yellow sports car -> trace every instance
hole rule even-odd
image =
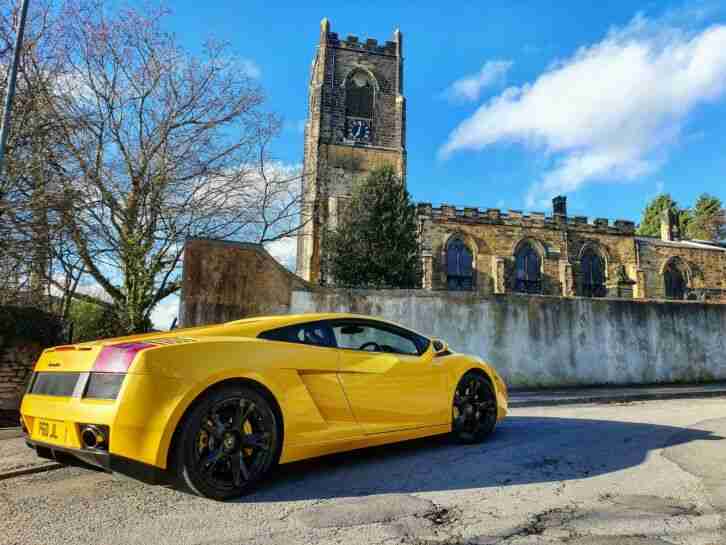
[[[249,492],[275,465],[337,452],[450,432],[465,444],[483,440],[507,413],[507,387],[493,368],[476,357],[451,352],[444,341],[431,339],[395,324],[370,317],[347,314],[308,314],[253,318],[217,325],[55,347],[45,350],[38,361],[20,410],[28,444],[41,456],[72,464],[77,459],[149,482],[176,482],[209,499],[228,499]]]

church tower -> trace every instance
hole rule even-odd
[[[354,35],[343,40],[330,30],[330,22],[325,18],[321,22],[319,44],[312,64],[304,142],[302,228],[297,241],[297,275],[316,284],[321,281],[322,237],[327,226],[335,227],[338,212],[350,197],[354,183],[382,164],[392,164],[404,181],[406,170],[405,132],[405,100],[403,96],[403,40],[399,29],[394,32],[394,40],[381,45],[374,39],[360,40]]]

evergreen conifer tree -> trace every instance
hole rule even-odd
[[[339,210],[337,226],[324,232],[324,283],[341,287],[366,288],[418,288],[421,283],[421,263],[419,242],[417,232],[416,208],[408,192],[393,167],[386,165],[373,171],[355,186],[351,200],[344,210]]]
[[[692,212],[692,219],[689,223],[688,228],[688,238],[712,241],[716,241],[720,240],[722,236],[723,221],[723,214],[722,203],[717,197],[706,194],[702,194],[696,202]]]
[[[660,235],[661,214],[664,209],[671,209],[678,219],[678,226],[681,234],[686,234],[691,218],[690,211],[679,209],[677,204],[668,193],[657,196],[649,202],[644,211],[642,219],[637,231],[637,235],[659,237]]]

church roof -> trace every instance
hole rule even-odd
[[[699,240],[683,240],[665,241],[658,237],[636,236],[635,238],[637,241],[660,246],[676,247],[698,249],[726,252],[726,246],[721,243],[717,243],[709,241]]]

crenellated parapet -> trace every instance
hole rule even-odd
[[[364,40],[359,39],[359,37],[354,35],[348,35],[345,39],[341,39],[337,33],[330,31],[327,35],[327,44],[332,47],[352,49],[353,50],[363,50],[370,53],[394,56],[396,56],[398,51],[396,41],[387,41],[383,44],[379,44],[378,40],[372,38],[368,38]]]
[[[418,203],[417,208],[418,215],[422,218],[427,218],[433,221],[445,221],[466,224],[487,224],[523,227],[533,227],[559,229],[566,226],[579,230],[598,234],[621,235],[633,235],[635,231],[635,223],[627,220],[616,220],[611,224],[607,218],[597,218],[590,222],[587,216],[570,216],[555,214],[549,216],[542,212],[536,212],[524,213],[519,210],[512,210],[504,211],[495,208],[457,207],[445,203],[436,208],[429,203]]]
[[[405,99],[403,91],[403,37],[400,29],[395,29],[390,41],[383,43],[371,38],[362,40],[352,34],[344,39],[332,30],[330,21],[325,17],[320,23],[319,40],[312,66],[308,98],[308,114],[305,127],[303,162],[304,179],[302,216],[305,220],[299,233],[296,270],[301,277],[314,282],[324,282],[323,260],[325,230],[336,225],[338,212],[350,195],[355,181],[383,164],[391,165],[404,184],[406,177],[405,120]]]

